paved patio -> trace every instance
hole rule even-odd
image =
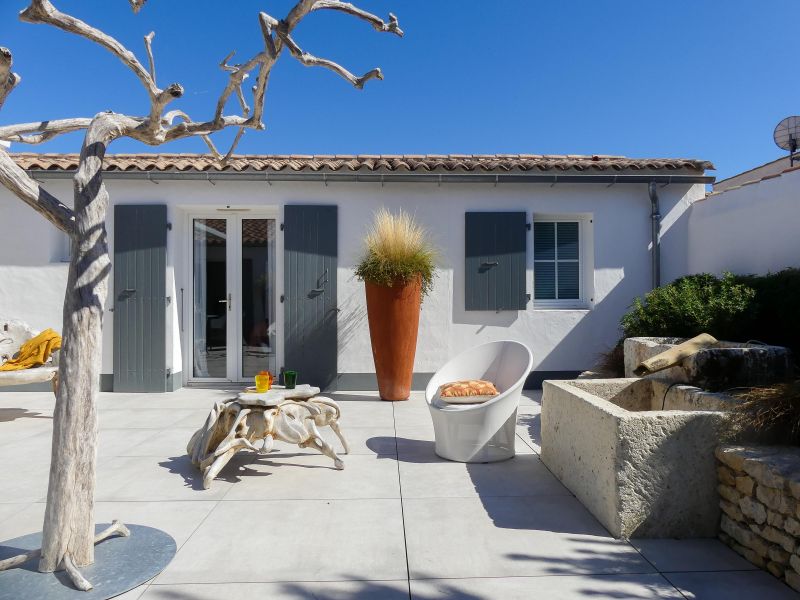
[[[151,583],[121,596],[125,600],[209,600],[221,598],[330,599],[531,599],[615,598],[780,599],[797,597],[787,586],[749,564],[716,540],[653,540],[628,543],[615,540],[543,466],[538,456],[538,394],[523,399],[518,428],[517,457],[504,463],[469,465],[446,462],[434,456],[431,421],[421,393],[404,403],[381,403],[374,393],[333,395],[343,406],[342,426],[353,447],[344,471],[335,471],[329,458],[281,445],[270,456],[239,455],[209,490],[202,490],[200,478],[185,456],[185,443],[204,420],[214,400],[228,395],[220,390],[186,390],[164,395],[103,394],[100,403],[100,440],[96,516],[99,523],[115,519],[162,528],[176,539],[179,550],[169,567]],[[1,393],[0,404],[0,542],[41,529],[50,449],[52,394]]]

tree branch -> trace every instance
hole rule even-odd
[[[88,118],[71,118],[58,120],[19,124],[0,127],[0,140],[12,142],[31,144],[40,144],[60,135],[88,128],[92,120]]]
[[[50,0],[32,0],[31,5],[20,13],[20,18],[24,21],[35,24],[48,24],[69,33],[75,34],[101,45],[122,61],[136,76],[146,89],[152,100],[156,99],[160,91],[149,73],[132,52],[126,49],[122,44],[112,37],[80,20],[57,10]],[[136,5],[133,10],[137,10]]]
[[[393,14],[389,12],[389,22],[387,23],[380,18],[373,14],[363,10],[350,3],[337,0],[316,0],[311,9],[312,11],[323,10],[327,9],[340,11],[354,16],[368,22],[378,31],[392,33],[400,37],[404,35],[403,31],[399,26],[397,17]]]
[[[1,109],[6,98],[21,81],[21,77],[12,71],[13,61],[12,53],[8,48],[0,47],[0,107]]]
[[[382,71],[378,68],[373,69],[359,78],[337,63],[327,59],[317,57],[306,52],[301,49],[289,34],[278,28],[276,31],[281,40],[285,43],[291,54],[306,66],[320,66],[333,71],[347,80],[358,89],[363,89],[364,84],[369,80],[374,78],[379,79],[383,79]]]
[[[23,201],[50,221],[59,229],[68,234],[72,234],[74,227],[74,215],[73,211],[44,189],[20,167],[14,161],[6,151],[0,149],[0,183]]]
[[[151,108],[146,128],[153,136],[154,143],[160,141],[161,115],[166,105],[173,100],[182,96],[184,88],[175,82],[162,91],[157,85],[155,79],[155,70],[150,45],[152,38],[145,40],[151,62],[151,70],[147,70],[132,52],[111,36],[70,15],[58,11],[50,0],[32,0],[30,6],[20,13],[20,19],[35,24],[48,24],[69,33],[74,34],[96,43],[105,48],[123,62],[143,84],[150,98]],[[145,3],[141,0],[130,0],[133,9],[136,13]]]
[[[156,76],[154,58],[152,50],[152,41],[155,36],[155,32],[151,31],[148,35],[144,36],[144,41],[148,57],[149,67],[150,76],[154,83],[156,82]],[[138,9],[134,7],[134,11],[138,11]]]
[[[138,13],[140,11],[147,1],[148,0],[129,0],[129,2],[132,8],[134,13]]]

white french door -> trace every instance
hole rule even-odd
[[[240,215],[217,211],[213,213],[190,215],[191,326],[188,346],[191,357],[191,382],[231,382],[252,381],[254,375],[261,370],[276,372],[277,361],[276,292],[276,212],[243,211]]]

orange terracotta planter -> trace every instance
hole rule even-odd
[[[391,287],[377,285],[369,282],[365,282],[366,297],[370,335],[380,397],[389,401],[407,400],[410,394],[419,323],[421,299],[421,278],[419,278],[404,285],[397,284]]]

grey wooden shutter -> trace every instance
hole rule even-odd
[[[329,389],[335,382],[338,369],[337,320],[338,212],[337,206],[287,205],[284,209],[284,310],[285,351],[284,368],[298,371],[298,382]]]
[[[113,308],[114,392],[165,392],[167,388],[166,375],[166,269],[167,213],[166,205],[117,205],[114,214],[114,278]]]
[[[527,226],[525,212],[466,212],[465,217],[465,310],[525,310],[527,302],[525,275]]]

